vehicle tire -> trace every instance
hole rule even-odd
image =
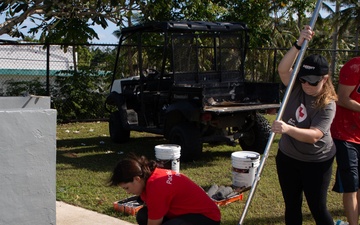
[[[111,140],[115,143],[124,143],[129,141],[130,137],[130,130],[125,128],[122,122],[122,116],[124,116],[120,111],[116,111],[110,114],[109,125],[109,131]]]
[[[185,123],[183,124],[175,125],[171,130],[169,136],[169,142],[172,144],[177,144],[181,146],[181,155],[180,160],[184,162],[187,162],[199,159],[201,157],[202,151],[202,144],[200,134],[200,130],[198,129],[193,125],[189,123]]]
[[[254,124],[247,133],[244,138],[240,138],[239,141],[240,147],[241,145],[242,150],[247,151],[253,151],[263,155],[270,135],[271,129],[270,125],[268,121],[265,117],[260,114],[257,113],[255,119]]]

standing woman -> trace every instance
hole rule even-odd
[[[331,178],[332,172],[332,166],[336,150],[331,137],[330,130],[330,126],[335,115],[335,103],[337,96],[329,74],[329,67],[325,58],[320,55],[310,55],[304,59],[289,97],[282,119],[274,121],[272,127],[273,132],[282,135],[279,144],[279,149],[276,157],[277,171],[280,184],[285,204],[285,223],[288,225],[302,225],[302,203],[304,194],[313,217],[317,225],[333,225],[334,222],[327,208],[327,193]],[[287,87],[290,81],[294,63],[305,39],[310,41],[314,34],[310,26],[306,26],[301,32],[299,38],[279,63],[278,70],[282,83]]]
[[[331,127],[332,136],[337,149],[336,157],[337,165],[336,181],[332,190],[339,193],[343,193],[343,205],[347,219],[350,225],[359,225],[360,205],[360,56],[353,58],[344,64],[339,73],[339,81],[337,93],[338,93],[337,112]]]
[[[137,222],[141,225],[196,225],[200,224],[207,225],[219,225],[221,216],[219,208],[210,198],[203,189],[184,175],[171,170],[156,168],[156,162],[152,160],[147,160],[144,156],[140,157],[133,155],[128,155],[130,156],[118,162],[110,179],[110,185],[115,186],[119,186],[124,189],[127,193],[139,196],[145,202],[146,206],[139,210],[137,214]]]

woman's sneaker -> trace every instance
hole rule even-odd
[[[338,221],[334,222],[334,225],[349,225],[349,223],[341,220],[336,220]]]

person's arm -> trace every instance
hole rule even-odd
[[[298,55],[299,51],[295,46],[292,46],[291,48],[285,55],[280,62],[278,66],[278,72],[280,76],[280,78],[282,82],[287,87],[290,81],[293,69],[293,65]],[[297,46],[302,46],[304,40],[308,40],[310,41],[315,33],[308,24],[300,33],[300,35],[297,41]]]
[[[341,84],[339,84],[337,93],[338,95],[338,99],[337,103],[338,105],[348,109],[356,112],[360,112],[360,103],[350,98],[350,95],[356,86],[349,86]]]
[[[323,135],[323,132],[318,129],[313,127],[307,128],[300,128],[289,125],[282,121],[277,121],[276,119],[273,123],[272,127],[272,131],[275,133],[280,134],[286,134],[299,141],[307,143],[313,144],[320,140]]]
[[[163,218],[156,220],[154,220],[148,219],[148,221],[147,225],[161,225],[163,220]]]

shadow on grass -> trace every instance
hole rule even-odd
[[[253,225],[264,224],[268,225],[273,224],[285,224],[285,220],[284,215],[279,216],[271,217],[262,216],[258,218],[247,218],[245,214],[245,217],[243,223],[249,225]],[[237,224],[240,222],[240,218],[242,215],[243,211],[239,211],[239,218],[235,219],[223,220],[221,222],[222,225],[232,225]],[[309,213],[303,213],[303,224],[313,224],[315,223],[313,218],[311,214]],[[339,218],[343,217],[345,213],[341,210],[331,210],[330,213],[335,221]]]
[[[152,159],[154,154],[153,146],[159,144],[164,143],[164,139],[157,137],[152,137],[132,138],[129,142],[122,144],[116,144],[111,141],[109,137],[97,137],[93,138],[85,138],[66,140],[57,140],[57,164],[67,164],[73,167],[91,170],[94,171],[104,172],[112,170],[118,160],[125,156],[128,152],[133,152],[139,155],[144,155],[150,159]],[[65,169],[60,166],[57,167],[60,170]]]
[[[84,138],[60,140],[57,141],[57,164],[68,164],[74,167],[86,169],[94,171],[109,171],[115,166],[116,162],[129,153],[132,152],[138,155],[143,155],[150,159],[155,160],[154,146],[161,144],[168,143],[163,137],[159,136],[153,137],[141,137],[131,138],[128,143],[119,144],[113,143],[109,137],[104,137]],[[216,159],[230,159],[233,150],[215,150],[212,146],[211,150],[204,151],[200,160],[189,162],[181,162],[181,168],[194,168],[211,165],[212,161]],[[65,169],[60,167],[59,166],[58,170]],[[241,150],[240,146],[237,150]]]

